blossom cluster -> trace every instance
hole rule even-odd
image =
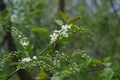
[[[24,38],[20,39],[20,43],[22,46],[26,46],[29,45],[29,42],[25,36]]]
[[[61,29],[60,30],[56,30],[53,32],[54,33],[50,35],[51,39],[50,44],[54,43],[58,38],[63,37],[68,37],[69,36],[68,31],[70,28],[71,30],[71,25],[66,25],[68,24],[61,26]]]
[[[22,32],[18,31],[15,27],[12,27],[12,32],[16,37],[17,35],[18,40],[19,38],[20,43],[23,47],[26,46],[30,45],[29,44],[29,42],[27,38],[27,37],[24,36]]]
[[[22,60],[20,61],[25,62],[29,62],[33,59],[34,60],[36,60],[38,58],[35,56],[34,55],[32,59],[30,57],[22,58]]]

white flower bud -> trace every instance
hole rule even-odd
[[[33,56],[33,59],[36,60],[38,58],[35,56]]]

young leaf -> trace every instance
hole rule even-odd
[[[49,33],[49,31],[47,29],[43,28],[32,28],[32,31],[35,32],[45,33]]]
[[[61,11],[59,11],[59,14],[63,21],[66,22],[67,19],[65,14]]]
[[[64,25],[63,21],[59,20],[55,20],[55,23],[59,25],[60,26]]]
[[[96,59],[92,59],[92,62],[96,64],[102,64],[102,62],[100,60]]]
[[[78,17],[70,18],[67,23],[69,24],[77,21],[81,18],[79,15]]]

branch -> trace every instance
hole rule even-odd
[[[5,80],[9,80],[15,73],[22,69],[24,69],[33,61],[29,62],[26,64],[21,68],[16,69],[16,70],[9,75]],[[46,51],[49,47],[53,45],[54,44],[51,44],[49,45],[38,54],[37,57],[38,57]]]
[[[17,69],[9,75],[5,80],[9,80],[16,72],[19,72],[17,71],[21,69]]]

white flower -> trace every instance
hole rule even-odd
[[[60,33],[64,36],[62,37],[68,37],[68,29],[72,28],[71,27],[71,26],[66,24],[66,25],[61,26],[62,30],[61,28],[62,32]]]
[[[57,40],[58,34],[54,33],[50,35],[51,38],[51,42],[49,43],[53,43]]]
[[[64,31],[65,32],[60,33],[65,37],[68,37],[68,33]]]
[[[38,58],[35,56],[33,56],[33,59],[36,60]]]
[[[18,19],[17,15],[14,14],[10,16],[12,17],[10,19],[12,23],[13,21],[13,23],[17,21]]]
[[[31,61],[31,58],[27,57],[29,58],[24,58],[20,61],[24,62],[28,62]]]
[[[22,41],[20,42],[22,46],[26,46],[29,45],[29,41]]]
[[[66,24],[66,25],[61,26],[61,30],[56,30],[53,32],[54,33],[50,35],[51,39],[50,43],[54,43],[57,39],[59,37],[63,36],[64,37],[68,37],[69,36],[68,33],[68,29],[72,28],[71,27],[71,26]]]
[[[61,26],[62,30],[67,31],[68,31],[69,28],[70,30],[71,26],[66,24],[66,25]]]
[[[18,38],[21,38],[23,36],[19,35],[18,34]]]
[[[22,46],[26,46],[29,45],[29,42],[26,37],[22,38],[20,37],[22,36],[18,36],[21,38],[20,43]]]
[[[60,31],[62,30],[56,30],[53,32],[58,33],[62,32]]]

